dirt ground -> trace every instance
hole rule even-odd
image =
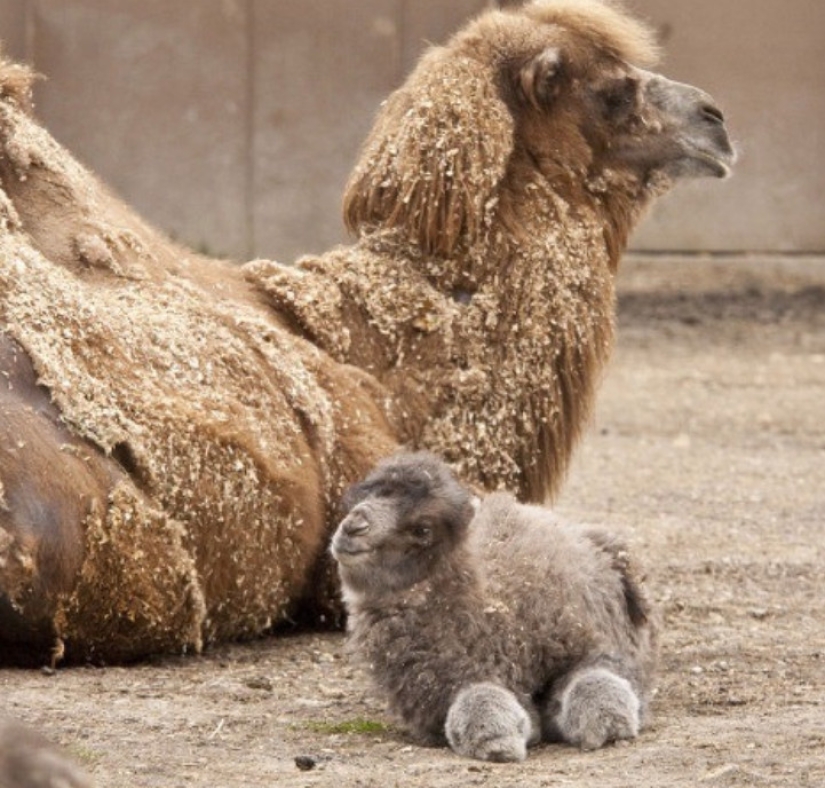
[[[600,394],[597,413],[557,508],[570,519],[607,524],[627,532],[647,563],[650,584],[664,619],[663,657],[653,724],[635,742],[585,754],[564,746],[539,746],[523,764],[489,765],[461,759],[447,751],[413,747],[374,695],[365,676],[347,661],[342,635],[309,633],[214,649],[202,657],[165,659],[132,667],[62,669],[50,676],[38,671],[0,670],[2,710],[41,729],[83,763],[99,787],[248,786],[597,786],[605,788],[624,786],[825,786],[825,320],[825,259],[644,258],[626,262],[621,273],[619,343]]]

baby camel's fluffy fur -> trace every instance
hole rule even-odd
[[[92,783],[88,776],[56,747],[36,732],[10,719],[0,717],[0,787],[5,788],[92,788]]]
[[[372,667],[374,678],[418,739],[430,743],[448,742],[460,753],[493,760],[515,760],[524,757],[525,747],[539,739],[564,740],[591,750],[613,739],[635,737],[644,718],[651,688],[656,652],[656,633],[647,599],[621,539],[604,532],[559,522],[546,508],[518,504],[509,494],[496,493],[484,499],[475,513],[468,493],[457,483],[444,464],[428,453],[401,454],[384,462],[344,500],[349,512],[335,534],[331,549],[339,564],[353,648]]]

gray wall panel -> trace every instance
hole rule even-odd
[[[151,221],[196,247],[240,257],[271,256],[287,260],[303,252],[317,252],[345,238],[340,217],[341,190],[378,104],[413,66],[426,41],[440,42],[488,2],[483,0],[176,0],[0,0],[0,32],[12,57],[29,58],[48,79],[36,88],[37,111],[52,132]],[[656,24],[665,40],[665,74],[705,87],[720,101],[743,155],[731,181],[689,183],[659,203],[632,240],[634,248],[652,250],[825,251],[825,138],[825,47],[825,4],[815,0],[627,0]]]
[[[7,56],[19,61],[27,60],[26,32],[27,28],[26,22],[27,6],[26,0],[1,0],[0,5],[0,42],[2,42],[2,52]]]
[[[39,0],[33,3],[35,32],[33,57],[37,69],[49,77],[36,88],[38,113],[56,137],[149,219],[190,244],[219,253],[240,253],[248,248],[246,213],[247,145],[247,15],[245,0],[170,3],[165,0]]]
[[[724,183],[696,183],[680,189],[660,203],[634,238],[634,246],[641,249],[779,251],[825,251],[825,9],[825,4],[815,0],[695,0],[686,3],[672,0],[635,0],[634,4],[662,29],[666,54],[662,70],[673,78],[698,84],[713,94],[724,110],[742,155],[732,180]]]
[[[300,5],[288,0],[255,0],[254,129],[254,247],[257,254],[287,260],[304,252],[319,252],[344,239],[340,208],[342,190],[360,145],[369,128],[377,106],[401,79],[401,40],[399,3],[379,0],[332,4],[324,0],[304,0]]]

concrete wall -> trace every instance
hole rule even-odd
[[[722,105],[742,156],[733,178],[725,183],[691,183],[664,199],[633,239],[639,248],[687,250],[697,249],[808,252],[825,250],[825,3],[818,0],[638,0],[633,4],[659,27],[666,51],[661,70],[669,77],[699,85],[710,92]]]
[[[341,189],[377,106],[410,69],[426,41],[440,42],[467,17],[487,5],[487,0],[153,0],[0,0],[0,34],[9,55],[29,61],[48,78],[36,88],[37,112],[55,136],[150,220],[195,247],[236,257],[269,256],[288,261],[299,253],[320,251],[345,238],[339,216]],[[732,181],[690,184],[664,200],[634,237],[637,249],[825,251],[825,224],[820,194],[825,193],[825,59],[821,45],[825,6],[817,0],[637,0],[631,4],[659,27],[666,46],[665,74],[706,87],[724,107],[744,155]]]

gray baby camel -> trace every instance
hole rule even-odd
[[[422,452],[398,454],[382,462],[344,497],[346,515],[332,538],[331,551],[338,564],[351,644],[416,740],[429,745],[449,744],[458,754],[489,761],[523,761],[528,747],[541,741],[562,741],[594,750],[612,741],[635,738],[646,719],[656,659],[657,627],[637,570],[621,540],[605,531],[562,523],[546,508],[520,504],[509,494],[494,493],[478,503],[437,456]]]

